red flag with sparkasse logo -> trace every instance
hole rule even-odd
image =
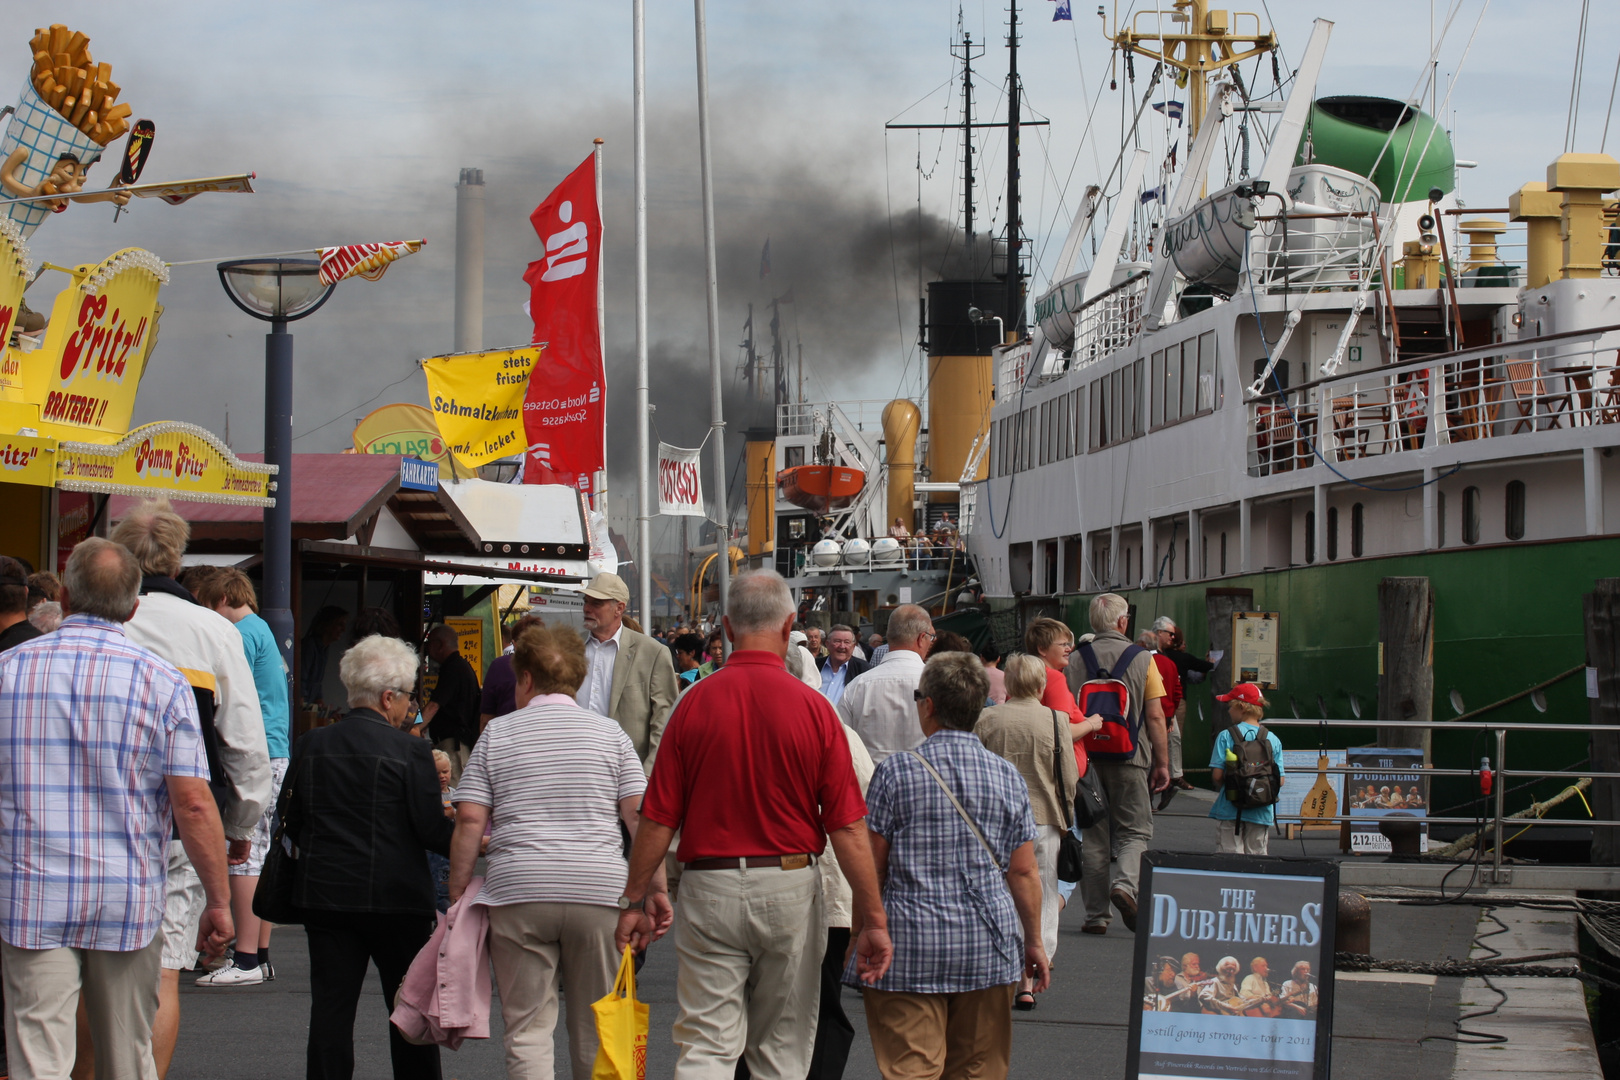
[[[533,341],[549,343],[539,364],[531,374],[523,412],[527,445],[523,482],[567,485],[592,494],[594,475],[605,467],[605,383],[600,325],[601,225],[594,154],[569,175],[531,214],[530,220],[546,251],[543,258],[530,264],[523,278],[531,287],[529,309],[534,325]]]

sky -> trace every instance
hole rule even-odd
[[[610,487],[626,494],[634,478],[630,3],[485,0],[475,5],[354,0],[250,5],[158,0],[129,4],[11,0],[0,13],[0,78],[24,85],[33,28],[60,21],[86,34],[139,116],[154,119],[158,132],[144,181],[255,171],[255,195],[205,195],[179,207],[141,200],[114,225],[111,206],[75,206],[44,224],[29,245],[36,259],[72,266],[136,245],[178,262],[368,241],[425,238],[429,245],[375,282],[347,281],[296,333],[295,449],[306,452],[342,450],[357,417],[388,401],[426,401],[417,360],[452,349],[455,185],[461,167],[482,167],[487,182],[485,346],[528,342],[523,269],[541,253],[527,214],[603,138]],[[731,430],[767,420],[734,376],[747,308],[792,293],[780,310],[790,350],[802,347],[809,399],[885,399],[919,386],[915,343],[918,288],[960,250],[960,143],[955,133],[885,132],[884,123],[956,120],[951,44],[959,25],[989,47],[976,63],[979,120],[1005,116],[1005,2],[713,0],[708,12],[722,344]],[[1576,0],[1439,0],[1434,21],[1457,12],[1440,48],[1437,84],[1458,157],[1480,162],[1460,176],[1459,196],[1469,205],[1494,207],[1564,150],[1581,6]],[[708,428],[707,352],[692,7],[647,4],[648,151],[651,379],[657,434],[673,444],[698,445]],[[1051,23],[1052,0],[1025,0],[1019,64],[1029,111],[1051,120],[1021,140],[1025,232],[1034,239],[1036,294],[1050,273],[1080,191],[1112,167],[1127,73],[1108,91],[1109,49],[1095,8],[1077,0],[1074,23]],[[136,422],[181,418],[224,433],[241,452],[262,448],[263,328],[228,302],[210,265],[174,266],[158,345],[138,396]],[[1318,92],[1414,96],[1430,53],[1430,15],[1422,0],[1270,0],[1260,11],[1283,40],[1283,72],[1302,55],[1313,17],[1337,19]],[[1599,0],[1589,33],[1574,149],[1597,151],[1620,46],[1620,23]],[[977,217],[1004,226],[1005,133],[985,130],[975,143],[982,165]],[[27,298],[43,311],[64,278],[45,274]],[[760,279],[760,250],[769,238],[772,274]],[[109,182],[111,164],[91,170],[91,187]],[[1272,85],[1263,67],[1253,90]]]

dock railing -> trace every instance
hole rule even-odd
[[[1412,823],[1483,826],[1475,844],[1483,843],[1488,832],[1492,846],[1487,884],[1511,884],[1511,868],[1503,865],[1504,832],[1510,827],[1523,831],[1538,826],[1620,827],[1620,821],[1595,819],[1583,798],[1589,817],[1515,816],[1507,812],[1507,797],[1512,779],[1566,779],[1572,784],[1582,780],[1620,780],[1620,772],[1517,769],[1508,766],[1508,734],[1513,733],[1584,733],[1620,732],[1620,726],[1568,723],[1465,721],[1393,721],[1265,718],[1267,728],[1315,729],[1325,733],[1332,730],[1469,731],[1489,733],[1494,736],[1493,782],[1488,812],[1465,817],[1441,816],[1409,817]],[[1388,817],[1342,813],[1330,816],[1276,815],[1278,824],[1356,824],[1376,826]],[[1479,768],[1442,768],[1427,766],[1412,770],[1398,765],[1376,771],[1421,772],[1425,779],[1444,777],[1481,777]],[[1322,766],[1316,771],[1342,775],[1369,771],[1368,765]],[[1340,792],[1341,811],[1348,811],[1348,793]]]

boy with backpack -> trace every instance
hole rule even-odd
[[[1217,821],[1217,852],[1267,855],[1269,834],[1275,820],[1275,806],[1284,778],[1281,742],[1261,723],[1267,703],[1255,683],[1234,684],[1229,693],[1217,696],[1218,701],[1228,703],[1232,726],[1219,733],[1211,752],[1210,765],[1217,795],[1208,815]]]

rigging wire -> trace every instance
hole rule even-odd
[[[1617,56],[1615,73],[1611,81],[1611,92],[1605,118],[1603,133],[1598,153],[1605,153],[1606,145],[1610,122],[1613,114],[1617,86],[1620,86],[1620,56]]]
[[[1578,124],[1581,84],[1583,80],[1587,33],[1588,29],[1590,0],[1583,0],[1576,43],[1576,50],[1572,73],[1572,81],[1568,111],[1566,121],[1566,131],[1564,143],[1564,153],[1571,152]]]

